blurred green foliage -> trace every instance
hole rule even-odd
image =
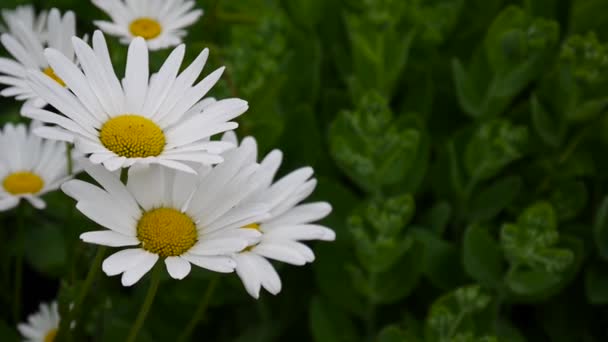
[[[316,263],[302,268],[278,265],[284,289],[276,298],[265,293],[258,302],[248,297],[235,276],[222,277],[205,319],[198,327],[192,340],[222,341],[409,342],[437,342],[606,341],[608,312],[608,69],[608,2],[601,0],[251,0],[236,1],[200,0],[205,16],[188,31],[188,59],[192,59],[204,46],[211,49],[209,70],[220,65],[229,66],[213,96],[238,96],[250,101],[250,111],[240,118],[239,133],[255,135],[264,153],[275,147],[285,151],[284,171],[312,164],[320,181],[314,197],[331,202],[335,210],[324,223],[337,231],[336,243],[315,243]],[[26,310],[31,313],[40,301],[58,297],[63,311],[74,298],[96,250],[77,241],[78,234],[93,225],[74,211],[72,202],[58,193],[47,196],[50,208],[43,212],[28,211],[26,238]],[[131,289],[123,289],[115,278],[98,277],[81,318],[86,324],[75,328],[82,341],[118,341],[126,335],[147,289],[146,281]],[[169,341],[179,335],[200,300],[212,275],[196,268],[184,282],[165,279],[139,341]],[[14,252],[14,212],[0,213],[0,306],[10,305],[9,262]],[[58,0],[52,2],[34,1],[38,6],[75,10],[80,33],[91,33],[93,20],[104,16],[86,1]],[[1,312],[0,341],[17,340],[9,313]],[[0,122],[17,121],[19,105],[3,98]],[[126,48],[109,38],[117,70],[123,70]],[[160,51],[150,60],[158,67],[168,52]],[[27,1],[3,0],[4,9]]]

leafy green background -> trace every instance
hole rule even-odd
[[[209,70],[221,65],[229,67],[213,95],[218,97],[237,96],[250,101],[250,111],[240,118],[239,134],[256,136],[264,153],[278,147],[286,153],[282,173],[304,165],[314,166],[320,184],[313,198],[331,201],[335,211],[323,222],[337,231],[336,243],[314,243],[317,259],[311,267],[278,266],[285,288],[276,298],[265,293],[258,302],[248,297],[235,275],[223,276],[203,322],[197,327],[193,340],[216,341],[415,342],[480,341],[607,341],[608,293],[608,115],[608,2],[604,0],[324,0],[240,1],[200,0],[205,16],[189,30],[187,55],[191,60],[204,46],[211,49]],[[38,302],[59,297],[63,308],[74,299],[96,250],[77,241],[78,234],[93,225],[73,210],[73,203],[60,193],[48,195],[49,209],[42,212],[27,211],[25,312],[35,311]],[[131,289],[122,288],[116,278],[98,277],[76,332],[92,341],[118,341],[125,337],[147,289],[147,278]],[[139,341],[170,341],[181,332],[214,275],[196,268],[185,281],[165,279]],[[15,249],[15,212],[0,213],[0,308],[11,306],[11,262]],[[104,15],[86,1],[54,0],[51,5],[76,11],[80,34],[92,32],[92,21]],[[9,309],[0,311],[0,340],[17,340]],[[19,104],[3,98],[1,121],[18,121]],[[109,38],[118,70],[123,68],[126,48]],[[168,51],[154,53],[152,63],[158,68]],[[2,7],[10,8],[24,1],[2,0]],[[36,1],[37,6],[48,8],[52,2]]]

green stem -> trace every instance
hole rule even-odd
[[[73,160],[72,155],[73,145],[69,143],[66,142],[66,149],[67,169],[67,173],[68,175],[72,175],[73,173]]]
[[[17,247],[15,263],[15,277],[13,304],[13,311],[15,322],[19,322],[20,320],[21,289],[22,285],[22,278],[23,258],[24,250],[23,246],[24,242],[23,234],[24,226],[24,211],[25,207],[23,203],[19,203],[17,210],[17,218],[16,245]]]
[[[183,342],[188,341],[194,330],[198,324],[203,318],[212,296],[219,281],[219,277],[215,276],[210,282],[197,309],[189,322],[187,326],[177,340],[179,342]]]
[[[90,267],[81,289],[66,317],[60,321],[60,325],[57,333],[61,336],[69,336],[68,340],[71,340],[71,336],[68,332],[68,330],[71,325],[74,318],[79,316],[79,312],[84,301],[100,269],[107,247],[101,245],[98,249],[93,261],[92,266]]]
[[[158,288],[160,283],[161,267],[158,266],[153,270],[152,275],[151,283],[150,285],[143,304],[140,309],[139,313],[126,341],[129,342],[134,342],[149,312],[152,305]]]

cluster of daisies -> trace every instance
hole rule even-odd
[[[325,202],[299,204],[315,190],[316,183],[311,167],[300,168],[275,181],[283,154],[277,149],[258,159],[256,140],[250,136],[239,140],[233,131],[238,125],[233,120],[248,109],[247,102],[238,98],[216,99],[205,96],[221,77],[225,68],[219,68],[198,81],[209,54],[207,48],[182,70],[186,46],[180,43],[186,31],[204,13],[190,0],[92,0],[93,4],[108,14],[112,21],[95,21],[101,30],[129,46],[123,78],[116,75],[104,35],[100,30],[82,38],[76,36],[76,20],[73,12],[60,13],[57,9],[36,13],[31,5],[2,11],[3,22],[1,41],[10,56],[0,59],[0,84],[6,85],[0,94],[23,101],[21,116],[31,119],[31,124],[7,124],[0,131],[0,211],[15,208],[22,198],[38,209],[45,209],[44,194],[59,189],[77,201],[76,209],[100,226],[100,230],[83,233],[80,239],[93,244],[124,248],[105,259],[101,268],[109,276],[120,275],[123,286],[134,285],[161,259],[172,278],[183,279],[190,273],[192,264],[212,271],[226,273],[236,271],[250,295],[257,298],[262,287],[274,295],[281,291],[281,280],[269,259],[301,266],[314,260],[313,251],[300,241],[313,240],[334,241],[335,235],[331,229],[312,223],[330,214],[331,206]],[[30,341],[51,341],[56,334],[59,320],[55,304],[41,306],[41,312],[31,316],[28,324],[19,325],[19,330]],[[149,51],[174,47],[160,69],[151,73],[149,69]],[[85,171],[97,184],[72,178],[81,170]]]

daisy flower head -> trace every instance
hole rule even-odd
[[[0,26],[0,32],[7,32],[12,33],[19,30],[19,23],[21,22],[27,27],[33,30],[37,37],[41,37],[41,41],[46,41],[46,29],[47,11],[41,11],[38,15],[32,5],[22,5],[12,9],[3,9],[0,13],[5,25]]]
[[[56,335],[59,327],[60,317],[58,310],[58,305],[55,301],[49,304],[41,303],[39,307],[39,311],[33,314],[29,315],[27,323],[20,323],[17,327],[18,330],[24,338],[26,342],[50,342],[54,341]]]
[[[203,14],[202,9],[194,9],[195,1],[187,0],[92,0],[93,4],[108,14],[112,21],[94,21],[95,25],[108,34],[119,37],[122,44],[128,44],[136,37],[141,37],[146,40],[150,50],[158,50],[178,45],[186,34],[185,28],[195,23]]]
[[[82,240],[89,243],[114,247],[128,247],[108,257],[102,264],[103,271],[110,276],[122,274],[122,284],[127,287],[133,285],[154,266],[159,259],[163,259],[169,275],[175,279],[184,279],[191,270],[191,264],[213,271],[225,273],[232,272],[236,265],[230,255],[242,250],[259,239],[260,233],[255,230],[241,228],[249,224],[263,220],[269,214],[264,204],[251,202],[245,205],[236,206],[257,187],[256,172],[258,165],[248,160],[250,145],[227,152],[230,159],[214,167],[203,166],[196,175],[158,165],[136,166],[129,169],[127,184],[121,183],[117,173],[113,173],[98,165],[89,165],[85,169],[89,175],[99,183],[100,187],[78,180],[72,180],[62,185],[62,190],[77,201],[77,208],[86,216],[108,230],[87,232],[81,235]]]
[[[32,69],[40,71],[47,78],[62,87],[66,84],[56,75],[53,68],[48,63],[44,54],[44,48],[49,47],[55,49],[67,59],[74,60],[74,53],[71,43],[71,39],[76,33],[76,22],[73,11],[68,11],[62,16],[58,9],[51,9],[43,29],[39,29],[39,23],[33,24],[31,19],[22,19],[29,16],[18,16],[6,21],[10,31],[1,35],[0,40],[12,58],[0,57],[0,83],[7,86],[0,93],[4,97],[14,97],[18,100],[25,101],[28,106],[42,107],[46,105],[46,101],[42,100],[32,89],[26,79],[28,70]]]
[[[237,123],[229,121],[248,110],[247,102],[236,98],[215,101],[210,105],[202,99],[220,78],[225,67],[217,69],[199,82],[195,83],[201,72],[208,56],[208,49],[203,50],[187,68],[179,73],[186,47],[182,44],[173,50],[157,73],[150,76],[148,61],[148,49],[143,38],[135,38],[129,46],[124,79],[120,81],[114,71],[104,36],[99,30],[93,34],[92,47],[77,37],[73,37],[73,46],[82,70],[77,65],[55,49],[46,49],[45,55],[57,75],[66,83],[67,87],[61,86],[38,71],[30,71],[28,77],[31,87],[61,113],[24,106],[22,115],[58,126],[43,128],[36,132],[47,138],[74,142],[76,149],[89,156],[92,163],[101,164],[111,171],[137,164],[158,164],[195,173],[189,162],[208,165],[222,162],[221,153],[234,146],[224,141],[209,141],[209,136],[238,127]]]
[[[274,295],[281,291],[281,280],[273,266],[267,259],[271,259],[294,265],[303,265],[314,261],[315,257],[313,251],[300,241],[315,240],[334,241],[335,237],[334,231],[326,227],[311,223],[325,217],[333,210],[328,202],[319,202],[299,204],[314,191],[317,183],[316,179],[312,178],[313,170],[309,167],[304,167],[292,172],[275,182],[273,180],[282,162],[282,153],[278,150],[273,150],[261,162],[257,172],[258,176],[257,180],[259,185],[241,204],[246,206],[252,203],[264,203],[268,206],[269,214],[265,218],[243,227],[262,233],[261,238],[246,248],[233,255],[236,266],[236,272],[242,281],[248,293],[255,298],[259,298],[261,286]],[[229,132],[224,135],[223,140],[237,143],[236,134]],[[257,146],[253,151],[250,159],[256,160]],[[254,139],[248,136],[242,143]]]
[[[29,128],[24,124],[6,124],[0,132],[0,211],[8,210],[17,206],[20,200],[24,199],[37,209],[45,208],[45,202],[39,197],[47,193],[58,189],[60,185],[71,177],[68,173],[66,145],[60,142],[43,139],[32,133],[33,130],[40,126],[40,123],[32,122]]]

